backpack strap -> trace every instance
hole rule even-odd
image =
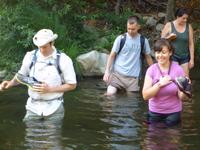
[[[140,37],[141,51],[141,55],[145,54],[144,53],[145,39],[145,38],[142,34]]]
[[[37,58],[36,53],[37,55],[38,49],[35,49],[34,52],[31,62],[30,67],[29,65],[29,69],[30,71],[33,66],[34,65],[35,65]]]
[[[58,49],[57,52],[56,57],[57,55],[56,61],[56,65],[58,66],[56,66],[59,74],[60,74],[61,76],[62,72],[60,68],[60,59],[61,53]]]
[[[122,49],[124,45],[126,40],[126,35],[127,37],[126,33],[125,33],[121,35],[120,46],[119,50],[117,54],[119,54]]]
[[[142,77],[142,76],[144,73],[143,66],[144,68],[143,64],[144,66],[144,59],[145,51],[144,53],[145,43],[145,37],[142,35],[140,35],[140,39],[141,51],[140,55],[141,63],[141,68],[139,76],[140,80]]]
[[[119,54],[122,49],[124,45],[126,40],[126,36],[127,36],[125,32],[122,36],[121,34],[122,38],[121,36],[120,47],[118,53]],[[142,34],[140,37],[141,50],[141,54],[145,53],[144,52],[145,38]]]
[[[62,73],[61,69],[60,68],[60,59],[61,53],[58,49],[57,51],[56,58],[56,67],[60,76]],[[36,55],[38,51],[38,50],[37,48],[34,52],[31,62],[30,67],[29,65],[29,70],[31,70],[31,69],[35,64],[37,60],[37,55]]]
[[[145,53],[144,54],[145,42],[145,38],[142,34],[140,37],[141,52],[140,56],[142,61],[144,59],[141,57],[143,57]],[[127,36],[125,32],[122,36],[121,34],[122,38],[121,36],[120,47],[120,48],[117,54],[119,54],[122,49],[124,45],[126,40],[126,36]],[[140,76],[141,78],[142,71],[140,71]]]
[[[57,49],[56,60],[56,67],[61,79],[62,84],[64,84],[65,83],[64,78],[62,74],[62,71],[60,67],[60,58],[62,53],[58,50]]]

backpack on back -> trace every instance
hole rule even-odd
[[[143,62],[144,53],[145,38],[142,34],[140,37],[141,50],[140,59],[141,57],[141,62]],[[118,52],[117,54],[119,54],[122,49],[123,48],[126,41],[126,35],[127,37],[126,33],[124,33],[121,38],[119,51]],[[142,67],[143,69],[142,65],[143,67],[143,63],[141,65],[140,78],[142,76],[143,72]]]
[[[61,53],[58,49],[57,52],[56,57],[57,55],[56,60],[56,65],[55,63],[58,72],[61,77],[62,72],[60,68],[60,59]],[[29,67],[29,70],[31,70],[31,69],[35,64],[37,61],[37,55],[36,55],[38,51],[38,50],[37,48],[34,52],[34,54],[32,58],[31,63]]]
[[[119,54],[122,49],[124,45],[126,40],[126,35],[127,37],[126,33],[124,33],[121,38],[120,45],[120,47],[118,53]],[[143,54],[145,41],[145,38],[142,34],[140,37],[141,50],[141,54]]]

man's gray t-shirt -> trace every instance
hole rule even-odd
[[[113,65],[113,70],[123,75],[133,77],[139,77],[141,68],[141,51],[140,34],[138,34],[134,37],[131,37],[127,32],[126,34],[126,40],[124,45],[119,54],[118,53],[120,47],[120,43],[122,36],[123,35],[120,35],[116,38],[114,43],[112,49],[113,52],[117,53],[115,61]],[[149,54],[151,53],[151,51],[148,40],[145,37],[144,52],[142,53]]]

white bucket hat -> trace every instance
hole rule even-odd
[[[33,43],[37,46],[39,47],[44,45],[55,40],[58,36],[58,35],[53,33],[52,30],[48,29],[41,29],[41,30],[37,32],[33,38]]]

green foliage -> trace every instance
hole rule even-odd
[[[8,54],[6,50],[5,51],[3,56],[1,56],[0,63],[0,68],[2,68],[7,71],[6,79],[10,79],[12,78],[14,73],[17,72],[17,71],[19,68],[21,64],[18,60],[17,60],[15,55],[5,55]],[[10,72],[11,71],[13,72]]]
[[[121,32],[117,30],[115,31],[105,31],[102,37],[95,41],[94,44],[95,46],[94,47],[95,49],[100,51],[105,49],[109,51],[111,50],[113,43],[115,39],[120,33]]]
[[[117,35],[126,32],[126,23],[127,19],[130,15],[134,15],[134,12],[130,9],[125,9],[120,15],[116,15],[112,10],[108,12],[109,7],[107,2],[100,0],[94,2],[75,0],[64,0],[60,1],[54,0],[7,0],[3,1],[0,1],[0,41],[0,51],[1,55],[0,64],[0,68],[5,68],[8,70],[17,71],[19,68],[25,53],[35,48],[32,41],[33,35],[39,30],[43,28],[47,28],[51,29],[58,34],[58,38],[55,42],[56,47],[69,55],[72,59],[74,61],[77,56],[93,49],[100,50],[105,49],[110,50]],[[94,21],[94,25],[85,24],[88,21]]]
[[[70,46],[71,42],[79,36],[78,30],[82,31],[80,27],[81,25],[81,19],[79,14],[75,15],[70,15],[75,13],[71,11],[75,11],[71,5],[67,4],[62,5],[62,8],[59,2],[55,0],[44,0],[42,1],[26,0],[23,1],[17,1],[20,3],[12,3],[12,5],[6,0],[0,12],[0,40],[4,42],[0,42],[0,51],[2,59],[0,59],[0,68],[5,68],[9,70],[17,70],[19,67],[18,62],[21,62],[23,57],[26,52],[35,48],[32,42],[32,38],[35,33],[39,30],[43,28],[48,28],[52,30],[60,36],[56,42],[56,46],[60,47],[65,49]],[[77,3],[77,0],[72,3]],[[78,26],[74,26],[75,23]]]
[[[79,39],[80,34],[73,31],[77,31],[77,26],[78,26],[78,30],[82,31],[79,27],[80,25],[74,26],[75,21],[70,21],[72,15],[68,15],[71,17],[67,17],[69,11],[70,13],[69,5],[57,11],[55,7],[53,12],[46,10],[42,7],[45,4],[40,4],[40,6],[36,5],[30,2],[27,6],[27,1],[19,4],[14,8],[8,8],[1,12],[1,16],[0,29],[1,30],[0,37],[1,41],[5,41],[0,43],[0,49],[1,57],[4,57],[0,61],[0,68],[4,68],[8,70],[17,71],[19,68],[25,52],[34,49],[35,47],[32,42],[32,38],[35,33],[39,30],[43,28],[49,28],[59,35],[59,36],[55,43],[56,47],[57,47],[65,52],[74,60],[79,53],[80,47],[73,41],[78,37]],[[62,22],[62,18],[68,18],[67,22]],[[48,0],[48,5],[50,2]],[[79,18],[79,16],[76,17]]]
[[[95,45],[95,41],[100,38],[101,34],[100,36],[100,32],[97,28],[90,26],[85,25],[84,28],[84,29],[80,35],[79,37],[81,41],[81,44],[83,48],[88,49],[93,48]]]
[[[95,49],[100,50],[105,49],[110,50],[112,46],[114,40],[118,34],[124,32],[127,18],[131,14],[130,10],[128,10],[119,16],[118,16],[113,13],[100,13],[98,12],[89,14],[89,15],[82,13],[85,3],[76,0],[69,3],[59,3],[55,0],[46,0],[40,1],[26,0],[21,1],[13,1],[13,3],[8,1],[3,4],[4,8],[1,9],[0,15],[0,40],[5,42],[0,42],[0,51],[2,59],[0,61],[0,68],[5,68],[8,70],[16,71],[19,67],[23,58],[24,54],[28,51],[34,49],[35,47],[32,42],[32,38],[35,33],[39,30],[43,28],[49,28],[59,35],[58,39],[56,41],[55,46],[67,53],[73,60],[80,54],[88,51],[94,48]],[[108,30],[101,30],[95,27],[84,25],[83,26],[83,22],[88,19],[93,20],[105,20],[108,24]],[[104,3],[98,3],[98,7],[100,8],[106,4]],[[77,8],[77,5],[81,7]]]
[[[126,30],[127,19],[130,15],[131,16],[135,14],[131,9],[125,9],[120,15],[116,15],[115,12],[111,12],[106,14],[102,14],[102,18],[103,20],[103,17],[110,26],[111,29],[112,27],[112,30],[116,30],[121,31],[121,33],[125,32]]]
[[[117,15],[113,12],[106,13],[102,13],[97,15],[92,14],[96,17],[96,19],[100,20],[104,20],[107,24],[107,29],[105,30],[101,30],[99,34],[98,38],[96,37],[92,40],[94,41],[92,47],[98,50],[107,49],[107,50],[111,50],[112,46],[114,41],[117,36],[118,35],[123,33],[126,32],[126,28],[127,20],[128,17],[134,15],[134,12],[129,9],[127,9],[119,15]],[[92,41],[88,38],[91,37],[91,34],[87,37],[89,42],[90,41]],[[96,32],[92,32],[94,37],[95,34],[94,33]]]
[[[196,39],[198,40],[195,42],[195,51],[197,55],[195,55],[199,57],[200,55],[200,39]]]
[[[63,49],[63,53],[64,52],[74,60],[75,60],[76,56],[81,53],[80,52],[81,47],[79,47],[78,43],[72,42],[69,44],[71,45],[66,48],[68,49]]]
[[[200,39],[199,38],[200,36],[199,23],[195,22],[193,22],[192,25],[194,31],[197,31],[195,32],[194,33],[194,39],[195,47],[194,45],[195,49],[195,57],[199,59],[200,57]]]
[[[58,38],[55,42],[55,46],[59,49],[64,51],[67,55],[71,57],[74,62],[77,73],[79,68],[75,60],[78,55],[93,50],[103,51],[105,50],[110,51],[116,37],[120,34],[126,32],[126,28],[127,18],[135,14],[134,10],[132,10],[132,6],[127,3],[122,6],[121,13],[120,15],[116,15],[114,9],[116,2],[112,1],[94,0],[96,1],[64,0],[60,1],[56,0],[1,0],[0,3],[0,53],[0,69],[10,70],[14,72],[18,70],[21,64],[23,57],[26,52],[35,48],[32,41],[33,35],[39,30],[43,28],[47,28],[51,29],[58,34]],[[196,56],[200,56],[200,41],[196,35],[197,38],[195,44],[195,50],[197,54]],[[199,29],[199,24],[193,24],[194,30]],[[140,24],[144,25],[144,20],[141,20]]]
[[[81,75],[79,66],[77,62],[75,61],[76,57],[80,54],[80,50],[83,54],[84,50],[82,50],[78,43],[72,42],[71,42],[70,46],[66,49],[61,50],[64,52],[69,56],[71,56],[69,57],[73,60],[75,69],[77,74],[80,75]]]
[[[125,32],[126,32],[126,28],[127,18],[132,15],[134,15],[134,12],[129,9],[126,9],[122,14],[118,15],[117,15],[113,12],[106,13],[102,11],[102,13],[99,13],[99,11],[93,12],[93,13],[86,16],[82,16],[82,19],[85,20],[96,21],[96,24],[93,26],[89,26],[85,25],[83,30],[80,36],[81,44],[82,47],[84,48],[100,50],[105,49],[110,50],[115,39],[117,35],[121,34]],[[101,25],[98,29],[98,21],[100,20],[106,23],[106,29],[101,29]],[[101,7],[103,5],[105,5],[105,3],[98,3],[99,5],[97,6]]]

